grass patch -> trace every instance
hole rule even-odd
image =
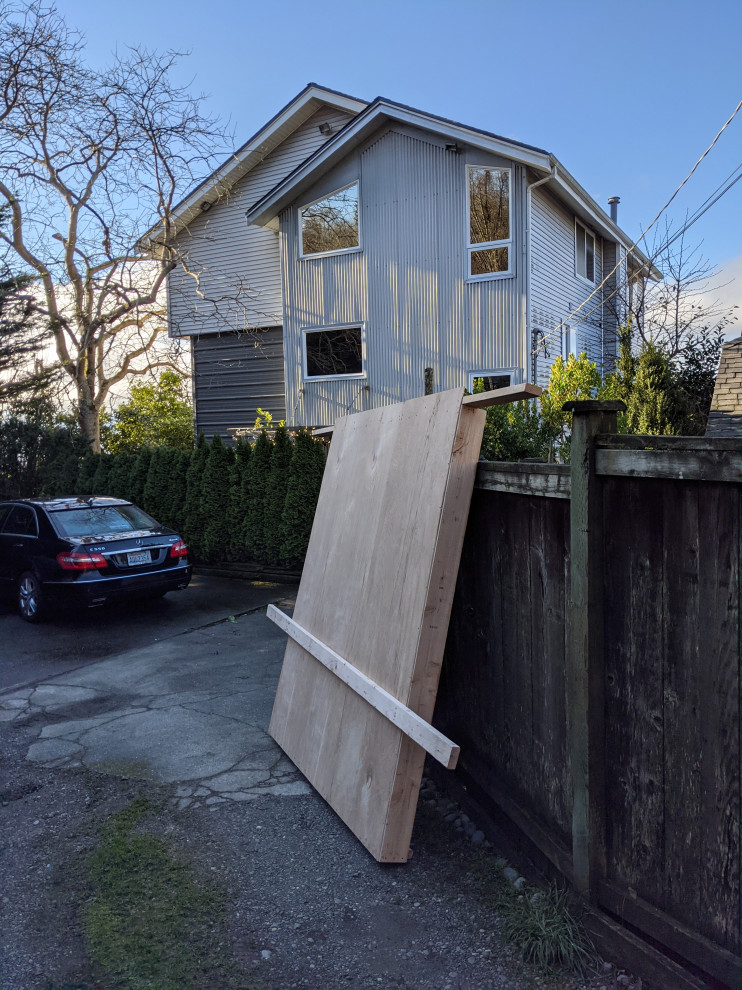
[[[157,810],[146,800],[139,797],[103,827],[101,845],[88,859],[88,877],[92,894],[84,908],[83,922],[90,953],[103,985],[111,990],[194,990],[232,985],[233,964],[227,943],[224,901],[214,888],[198,880],[191,867],[175,858],[166,842],[159,837],[136,829]]]
[[[581,923],[571,910],[567,891],[553,884],[545,891],[524,885],[518,889],[506,881],[499,885],[493,902],[502,920],[506,937],[520,948],[523,958],[545,975],[566,971],[584,976],[596,964],[597,954],[595,948]]]

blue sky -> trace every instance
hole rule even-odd
[[[138,44],[190,53],[181,65],[182,80],[193,80],[193,89],[208,94],[208,110],[230,120],[238,147],[310,81],[368,100],[380,95],[544,148],[554,154],[603,207],[611,195],[620,195],[619,223],[633,239],[656,215],[742,98],[742,4],[731,0],[623,2],[619,3],[534,0],[378,0],[374,2],[271,0],[138,0],[101,4],[99,0],[58,0],[57,7],[69,24],[86,34],[89,61],[102,65],[115,47]],[[702,243],[702,254],[721,270],[719,297],[738,304],[742,329],[742,180],[694,225],[688,244]],[[676,228],[742,163],[742,110],[667,212]]]

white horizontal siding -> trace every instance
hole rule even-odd
[[[532,332],[546,340],[545,346],[535,348],[538,384],[546,384],[553,359],[564,352],[564,336],[567,325],[576,329],[578,350],[584,352],[602,369],[604,360],[603,320],[605,315],[602,289],[586,301],[603,279],[603,241],[596,236],[595,281],[592,285],[577,276],[575,270],[575,215],[541,187],[532,194],[532,224],[530,296]],[[564,324],[560,331],[553,333],[560,323]]]
[[[248,225],[245,219],[247,209],[287,175],[328,139],[319,132],[319,123],[328,122],[336,131],[351,119],[347,113],[325,106],[318,110],[206,212],[197,217],[177,239],[188,272],[179,266],[168,278],[170,333],[174,336],[233,331],[282,323],[282,308],[279,243],[277,234],[265,228]]]

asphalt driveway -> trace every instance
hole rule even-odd
[[[45,622],[33,627],[19,617],[12,602],[0,600],[0,690],[16,685],[26,684],[95,662],[112,655],[143,647],[233,616],[238,617],[277,599],[290,598],[296,593],[296,585],[235,580],[195,574],[188,588],[154,601],[136,601],[77,611],[55,613]]]
[[[152,825],[196,871],[216,879],[224,893],[230,935],[224,951],[244,975],[235,986],[265,990],[367,988],[411,990],[528,990],[545,985],[503,939],[501,923],[491,905],[476,892],[481,880],[505,865],[455,805],[428,782],[423,787],[413,841],[414,857],[403,867],[378,865],[267,735],[267,730],[285,646],[285,635],[264,616],[268,600],[290,609],[293,587],[238,587],[225,590],[235,596],[200,614],[209,620],[195,627],[196,609],[174,622],[156,622],[157,640],[95,660],[63,654],[58,661],[64,670],[0,691],[1,814],[0,853],[0,986],[7,990],[92,989],[98,987],[79,918],[85,899],[85,856],[100,843],[101,826],[139,794],[155,801],[162,810]],[[111,628],[123,637],[144,635],[129,629],[135,616],[100,616],[78,635],[90,646],[101,629],[105,648],[115,649]],[[23,646],[31,655],[38,646],[28,645],[38,629],[24,627]],[[560,988],[600,987],[600,983],[571,980]],[[222,986],[217,974],[205,975],[203,987]],[[63,624],[57,635],[75,638],[76,626]],[[55,627],[49,624],[39,635],[54,640]],[[2,616],[1,625],[10,627],[15,616]]]

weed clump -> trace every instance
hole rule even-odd
[[[519,889],[507,884],[501,886],[496,901],[496,907],[501,916],[507,937],[520,948],[524,959],[546,975],[562,969],[584,975],[596,961],[596,949],[580,922],[570,910],[567,892],[553,884],[544,892],[523,886]]]

